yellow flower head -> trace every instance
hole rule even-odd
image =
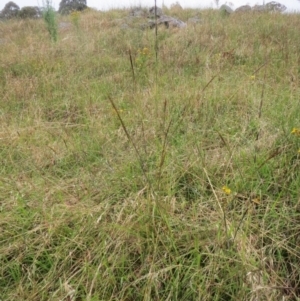
[[[70,15],[71,15],[71,18],[79,18],[80,14],[80,12],[79,11],[75,11],[73,10]]]
[[[300,136],[300,129],[298,128],[296,128],[294,127],[291,132],[291,134],[293,134],[297,136]]]
[[[255,80],[256,76],[255,78],[255,75],[251,75],[250,78],[251,80]]]
[[[231,193],[231,189],[226,186],[223,186],[222,189],[225,194],[230,195]]]
[[[148,48],[146,47],[142,48],[144,49],[138,49],[137,52],[142,55],[146,56],[150,54],[150,52]]]
[[[70,15],[71,20],[73,24],[77,27],[79,26],[80,12],[78,11],[72,11]]]

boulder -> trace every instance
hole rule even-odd
[[[257,12],[263,12],[267,11],[265,5],[256,5],[252,7],[252,11]]]
[[[147,14],[146,14],[145,10],[140,7],[135,7],[131,9],[129,13],[129,16],[134,17],[146,17]]]
[[[164,24],[166,28],[176,27],[177,28],[182,28],[186,27],[186,23],[180,20],[169,16],[163,15],[157,20],[157,24],[160,25]]]
[[[121,29],[135,28],[139,28],[142,30],[152,29],[155,28],[156,24],[159,26],[163,25],[167,28],[183,28],[187,26],[186,23],[178,19],[163,14],[161,8],[153,6],[149,10],[149,14],[143,9],[139,7],[135,7],[130,10],[129,15],[125,19],[121,19],[117,22]],[[200,22],[200,18],[194,21],[194,23]],[[156,13],[156,19],[155,16],[155,11]],[[138,19],[135,18],[138,17]]]
[[[158,17],[158,18],[162,16],[163,14],[162,9],[156,6],[156,8],[155,10],[155,6],[154,6],[150,8],[149,11],[150,17],[155,17],[155,13],[156,13],[156,17]]]
[[[154,23],[156,22],[152,20],[148,20],[148,24],[147,22],[148,28],[153,29],[154,28],[156,23]]]
[[[220,7],[220,11],[225,14],[228,15],[233,13],[233,9],[229,6],[225,4],[224,4]]]
[[[250,5],[244,5],[239,7],[234,11],[237,12],[248,12],[252,10]]]

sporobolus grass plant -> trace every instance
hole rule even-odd
[[[50,37],[53,42],[57,42],[58,36],[58,28],[55,10],[53,9],[52,2],[48,0],[47,0],[45,4],[44,5],[43,18],[45,21],[47,29],[50,35]]]

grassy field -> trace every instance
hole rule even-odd
[[[200,12],[203,22],[180,30],[160,28],[156,37],[155,30],[122,29],[120,18],[127,17],[128,11],[115,11],[104,12],[89,11],[75,16],[59,17],[58,22],[70,23],[59,30],[56,44],[51,40],[43,20],[19,20],[0,23],[0,149],[1,163],[0,186],[0,299],[4,301],[27,300],[34,301],[179,300],[251,300],[300,300],[300,34],[300,15],[258,14],[236,14],[226,17],[216,11],[179,10],[166,12],[184,21]]]

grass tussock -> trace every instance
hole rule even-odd
[[[300,17],[296,15],[262,14],[234,15],[227,18],[214,11],[177,10],[175,15],[184,20],[200,14],[203,22],[180,30],[159,28],[157,38],[154,31],[122,28],[120,19],[127,16],[128,11],[90,12],[57,18],[58,30],[55,44],[50,40],[43,20],[19,20],[0,23],[1,43],[0,62],[0,149],[1,163],[0,200],[0,290],[2,300],[90,300],[298,300],[300,296],[299,247],[300,196],[299,192],[300,136],[299,33]]]

